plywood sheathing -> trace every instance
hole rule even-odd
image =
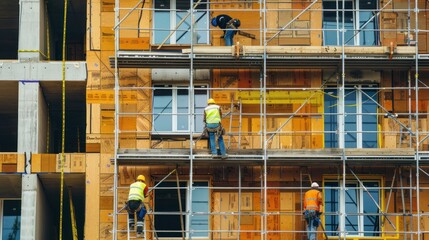
[[[5,173],[21,173],[25,172],[25,154],[11,153],[4,152],[0,154],[0,172]]]

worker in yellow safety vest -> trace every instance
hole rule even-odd
[[[212,157],[219,155],[224,159],[228,157],[227,156],[223,138],[223,133],[224,131],[222,127],[221,122],[222,112],[219,105],[216,105],[215,99],[209,98],[207,104],[208,102],[208,106],[204,109],[204,117],[203,121],[204,121],[206,125],[206,129],[209,135],[209,140]],[[216,137],[219,147],[219,153],[217,152],[216,143]]]
[[[127,208],[129,221],[129,228],[133,230],[135,225],[134,218],[134,214],[137,213],[137,233],[140,234],[143,232],[144,217],[147,212],[143,202],[148,193],[148,187],[145,182],[145,175],[139,175],[134,183],[131,184],[130,187],[127,204]]]
[[[317,229],[320,223],[320,218],[323,202],[322,193],[318,190],[319,186],[317,182],[313,182],[311,185],[311,189],[306,192],[304,196],[303,204],[304,208],[304,214],[306,222],[307,238],[309,240],[317,240]]]

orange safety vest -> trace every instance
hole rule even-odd
[[[304,196],[304,209],[307,210],[313,210],[320,211],[319,206],[322,205],[322,197],[321,192],[315,189],[310,189],[312,190],[307,191]]]

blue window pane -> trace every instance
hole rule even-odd
[[[360,23],[359,24],[361,31],[359,34],[360,38],[360,45],[370,46],[375,45],[377,45],[377,40],[378,42],[377,35],[377,31],[373,31],[378,28],[377,27],[377,17],[373,17],[375,13],[375,9],[377,9],[377,1],[360,0],[359,3],[360,12],[359,10]]]
[[[189,130],[188,121],[189,106],[188,101],[189,103],[188,96],[188,90],[186,89],[178,89],[177,92],[177,114],[178,112],[177,121],[177,130],[182,131]]]
[[[323,29],[324,45],[342,45],[342,35],[338,29],[343,29],[343,15],[344,17],[344,25],[346,30],[344,38],[347,40],[346,45],[354,45],[353,34],[353,23],[354,19],[353,14],[353,2],[349,1],[345,1],[344,13],[343,10],[343,5],[342,1],[337,3],[336,1],[323,1]],[[342,11],[336,11],[337,9]]]
[[[196,182],[192,185],[195,187],[192,194],[192,212],[209,212],[209,201],[208,197],[209,195],[208,186],[208,182]],[[209,221],[209,215],[193,215],[191,219],[191,228],[196,231],[191,235],[194,237],[208,237]]]
[[[207,94],[207,89],[195,89],[194,99],[195,109],[195,113],[196,113],[194,118],[195,122],[195,131],[198,132],[202,132],[204,127],[203,116],[204,110],[206,106],[207,99],[208,93]]]
[[[172,131],[172,100],[173,102],[172,95],[172,89],[154,89],[153,110],[153,125],[154,131]]]
[[[191,7],[190,5],[190,1],[186,0],[175,0],[175,7],[170,5],[170,0],[155,0],[154,25],[154,44],[161,44],[171,32],[170,29],[175,29],[181,23],[180,25],[170,38],[164,43],[169,44],[190,44],[191,40],[191,29],[192,17],[188,14]],[[208,23],[207,4],[203,2],[199,2],[195,9],[193,16],[195,21],[194,28],[194,43],[208,43],[208,30],[207,32]],[[195,5],[196,1],[194,1],[194,7]]]
[[[330,90],[332,89],[327,89],[326,92],[324,99],[324,112],[326,113],[324,117],[324,128],[326,133],[325,134],[325,148],[334,148],[338,147],[338,143],[337,134],[335,133],[337,129],[337,99],[335,96],[337,95],[337,91],[336,89]]]
[[[378,45],[379,40],[377,16],[373,18],[377,8],[377,1],[359,0],[354,1],[348,0],[344,1],[344,10],[343,7],[343,1],[323,1],[323,37],[324,45],[343,45],[342,34],[339,30],[343,28],[343,21],[346,32],[344,34],[344,45],[363,45],[367,46]],[[356,22],[358,18],[360,22]]]
[[[354,90],[346,90],[345,95],[345,110],[346,114],[345,119],[345,130],[347,134],[345,136],[345,147],[348,148],[356,148],[357,146],[357,117],[356,112],[357,114],[356,98],[357,92]]]
[[[4,200],[3,202],[3,206],[2,229],[2,240],[19,240],[20,238],[20,231],[21,205],[21,201],[19,200]]]
[[[334,182],[325,182],[324,186],[325,188],[324,192],[325,194],[324,198],[325,200],[325,226],[328,236],[334,236],[338,235],[334,232],[338,231],[339,224],[339,220],[337,213],[339,209],[339,205],[338,200],[339,202],[338,190],[336,189],[332,189],[330,188],[338,187],[338,183]]]
[[[190,32],[189,32],[191,28],[191,19],[190,15],[188,15],[186,11],[182,12],[177,11],[176,14],[176,22],[178,23],[182,21],[184,21],[183,22],[179,27],[176,33],[176,43],[179,44],[183,44],[190,43]],[[184,20],[185,16],[187,18]]]
[[[157,44],[161,44],[166,38],[170,33],[170,10],[171,6],[170,4],[170,0],[156,0],[154,5],[156,9],[154,13],[154,17],[155,29],[153,33],[154,35],[154,43]],[[168,44],[170,43],[170,39],[169,39],[165,42]]]
[[[347,189],[348,188],[345,192],[345,212],[346,210],[345,225],[346,231],[351,235],[358,235],[359,228],[358,223],[358,217],[357,213],[359,212],[358,203],[358,199],[359,199],[358,195],[357,184],[346,184]]]
[[[377,91],[369,90],[364,90],[365,94],[362,94],[362,109],[363,117],[362,115],[363,144],[363,148],[378,148],[377,131],[377,115],[374,113],[377,113],[377,104],[373,101],[377,101],[378,99]]]
[[[380,201],[380,193],[379,189],[370,189],[373,188],[378,188],[379,186],[378,182],[365,182],[364,185],[368,188],[368,192],[364,191],[363,196],[364,214],[365,212],[364,221],[364,226],[365,236],[379,236],[380,226],[380,219],[378,214],[379,212],[377,205]]]

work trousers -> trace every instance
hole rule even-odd
[[[130,223],[134,223],[134,213],[138,214],[137,215],[137,221],[142,223],[147,212],[145,208],[143,203],[139,200],[129,200],[128,203],[128,213],[129,221]],[[140,207],[141,205],[141,209]]]
[[[209,130],[209,138],[211,153],[214,155],[218,155],[216,145],[216,132],[210,132]],[[226,151],[224,142],[223,137],[220,133],[217,137],[220,153],[220,155],[226,155]],[[210,123],[212,124],[207,124],[206,128],[216,128],[220,125],[217,123]]]

